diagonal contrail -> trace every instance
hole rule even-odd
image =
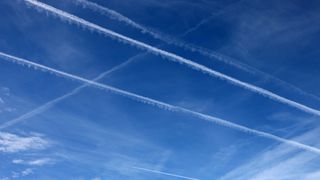
[[[80,91],[83,88],[89,86],[86,84],[82,85],[84,86],[79,86],[79,87],[69,92],[42,105],[18,117],[8,121],[8,122],[1,125],[0,126],[0,130],[11,126],[25,120],[30,118],[43,112],[50,108],[56,104],[73,95]],[[143,52],[145,53],[140,53],[131,57],[125,62],[101,74],[92,81],[97,81],[103,77],[116,71],[132,62],[136,59],[141,57],[147,54],[147,52]],[[0,104],[1,102],[1,97],[0,99]]]
[[[86,83],[59,97],[47,102],[47,103],[44,104],[18,117],[8,121],[0,125],[0,130],[2,130],[20,122],[24,121],[24,120],[32,117],[45,111],[53,106],[58,103],[66,99],[67,98],[76,94],[83,89],[89,86],[90,85]],[[106,76],[116,71],[130,63],[136,59],[139,55],[138,55],[130,58],[126,61],[102,73],[91,81],[98,81],[105,77]],[[4,55],[0,53],[1,57],[2,56]]]
[[[147,51],[155,55],[157,55],[169,60],[180,63],[190,68],[220,79],[253,92],[290,106],[310,114],[320,116],[320,111],[286,98],[276,94],[270,91],[256,86],[239,80],[214,70],[185,58],[164,50],[158,48],[144,43],[139,41],[123,35],[85,20],[76,16],[55,8],[44,3],[33,0],[24,0],[29,4],[53,14],[68,22],[77,24],[89,29],[95,31],[111,38]]]
[[[153,173],[160,174],[173,177],[184,179],[191,180],[199,180],[198,178],[194,178],[180,175],[166,172],[155,170],[145,168],[137,167],[133,167],[131,168],[139,170]]]
[[[107,16],[120,22],[122,22],[138,30],[142,33],[146,33],[150,35],[154,38],[162,41],[168,44],[172,44],[190,51],[195,52],[212,59],[217,60],[232,66],[249,73],[263,77],[267,80],[271,80],[286,88],[296,92],[301,95],[320,101],[320,97],[313,94],[307,92],[300,88],[296,86],[267,73],[246,64],[240,62],[235,59],[211,50],[188,43],[184,42],[183,41],[156,31],[144,26],[125,16],[116,11],[87,0],[73,0],[78,4],[82,5],[84,8],[88,8],[99,13]],[[213,13],[209,17],[204,19],[197,24],[193,27],[192,27],[178,37],[183,37],[196,30],[201,26],[209,21],[213,18],[223,13],[228,10],[232,10],[236,4],[238,4],[243,1],[239,1],[221,11]]]
[[[119,13],[118,12],[90,1],[86,0],[75,0],[75,2],[81,5],[85,8],[89,8],[100,13],[118,21],[122,22],[136,29],[137,29],[144,34],[148,34],[152,36],[154,38],[162,41],[168,44],[177,45],[175,46],[181,47],[192,52],[197,52],[202,55],[221,61],[232,66],[234,66],[245,71],[250,72],[252,71],[249,66],[246,65],[240,62],[233,59],[224,57],[220,54],[209,50],[202,47],[197,46],[193,44],[187,43],[170,36],[166,35],[155,30],[144,26]],[[187,35],[191,32],[194,31],[194,28],[198,28],[198,24],[196,26],[191,28],[178,37],[182,37]],[[206,19],[202,20],[205,21]]]
[[[320,149],[304,144],[291,140],[287,139],[265,132],[257,130],[244,126],[235,123],[216,117],[208,115],[194,111],[181,107],[173,105],[150,98],[140,95],[107,85],[103,84],[93,81],[71,74],[55,69],[21,58],[1,52],[0,51],[0,56],[5,60],[30,67],[57,75],[81,82],[81,83],[85,83],[91,86],[106,90],[113,93],[132,99],[139,102],[157,107],[161,109],[168,110],[174,112],[178,112],[187,114],[191,116],[223,126],[229,128],[233,129],[250,134],[274,140],[278,142],[284,143],[301,149],[315,153],[320,155]]]

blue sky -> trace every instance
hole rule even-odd
[[[319,61],[320,55],[318,47],[320,24],[320,4],[316,1],[275,1],[244,0],[236,1],[182,0],[173,1],[147,0],[96,0],[40,1],[47,7],[51,6],[94,24],[98,29],[71,20],[43,9],[33,0],[0,1],[0,179],[176,179],[319,179],[320,175],[319,112],[320,104]],[[107,85],[176,107],[168,110],[134,97],[122,96],[108,91],[100,85]],[[259,132],[270,134],[283,139],[270,138],[208,121],[200,115],[206,115],[243,126]],[[209,73],[214,71],[255,87],[250,89],[228,80],[219,78]],[[136,42],[124,40],[101,31],[100,27],[132,39]],[[13,58],[21,58],[28,62],[21,66]],[[57,74],[55,70],[72,75],[77,78],[68,78],[63,74]],[[289,140],[308,146],[292,145]],[[51,69],[40,69],[39,64]],[[85,84],[92,79],[96,84]],[[188,64],[183,60],[191,60],[192,66]],[[264,89],[274,94],[264,94]],[[184,111],[178,108],[185,108],[193,113]],[[197,65],[210,69],[206,71]],[[30,66],[30,61],[38,64]],[[138,44],[145,43],[147,48]],[[197,116],[194,112],[202,114]]]

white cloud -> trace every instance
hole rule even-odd
[[[10,96],[10,92],[9,88],[3,87],[1,87],[0,90],[0,113],[8,112],[12,112],[16,110],[15,108],[9,107],[8,102],[8,96]]]
[[[28,161],[20,159],[14,159],[12,162],[12,163],[17,164],[31,165],[36,166],[41,166],[49,164],[52,164],[53,162],[53,160],[49,158],[39,158],[41,159],[30,160]]]
[[[25,169],[25,170],[21,172],[21,176],[25,176],[29,175],[33,173],[33,170],[30,168],[29,168]]]
[[[320,179],[320,171],[316,172],[314,172],[307,175],[304,179],[307,180],[311,180]]]
[[[12,160],[12,163],[16,164],[20,164],[24,163],[24,160],[20,159],[16,159]]]
[[[101,180],[101,178],[99,177],[95,177],[91,180]]]
[[[10,89],[6,87],[1,87],[0,91],[1,93],[2,94],[6,96],[10,96]]]
[[[14,178],[20,178],[30,175],[34,173],[33,169],[29,168],[26,169],[20,172],[12,172],[12,173],[11,177]]]
[[[7,153],[12,153],[30,150],[39,150],[44,149],[49,146],[50,143],[39,135],[25,136],[19,136],[15,134],[0,132],[0,152]]]

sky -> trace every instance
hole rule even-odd
[[[288,0],[228,0],[224,1],[204,0],[93,0],[13,0],[0,2],[0,180],[23,179],[63,179],[88,180],[111,179],[117,180],[128,179],[138,180],[163,179],[239,180],[300,179],[315,180],[320,178],[320,82],[320,52],[318,47],[320,27],[320,3],[316,1]]]

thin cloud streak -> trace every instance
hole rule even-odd
[[[15,164],[29,165],[34,166],[42,166],[50,164],[53,164],[54,162],[54,160],[50,158],[42,158],[38,159],[30,160],[16,159],[12,160],[12,163]]]
[[[42,105],[37,108],[22,115],[18,117],[8,121],[0,125],[0,130],[2,130],[20,122],[30,118],[38,114],[40,114],[53,106],[58,103],[62,101],[67,98],[76,94],[83,89],[89,86],[90,85],[86,83],[61,96],[50,101]],[[116,71],[134,61],[140,55],[138,55],[130,58],[126,61],[102,73],[98,76],[91,81],[98,81],[104,77]]]
[[[175,177],[183,179],[194,180],[199,180],[198,178],[194,178],[180,175],[175,174],[161,171],[148,169],[139,167],[131,167],[138,170],[139,170],[153,173],[160,174],[168,176]]]
[[[61,19],[81,26],[97,32],[123,43],[131,45],[138,48],[143,49],[155,55],[161,56],[161,57],[171,61],[180,63],[190,68],[220,79],[242,88],[249,90],[253,92],[269,98],[269,99],[277,101],[295,108],[310,114],[320,116],[320,111],[302,104],[286,98],[276,94],[270,91],[256,86],[239,80],[219,72],[180,56],[147,44],[123,35],[85,20],[76,16],[55,8],[44,3],[39,2],[34,0],[26,0],[24,1],[35,7],[46,11],[61,18]]]
[[[320,97],[313,94],[307,92],[302,89],[291,84],[272,75],[262,71],[258,69],[248,65],[240,62],[235,59],[221,54],[192,44],[188,43],[182,41],[151,29],[144,26],[123,15],[116,11],[87,0],[75,0],[76,3],[81,5],[85,8],[88,8],[101,14],[110,17],[110,18],[126,24],[136,29],[140,30],[140,32],[144,34],[146,33],[150,35],[154,38],[162,41],[168,44],[172,44],[183,48],[192,52],[197,52],[202,55],[208,57],[212,59],[217,60],[242,70],[251,74],[257,75],[266,79],[267,80],[271,80],[288,89],[292,90],[301,95],[320,101]],[[243,1],[240,1],[234,4],[233,4],[222,11],[216,13],[212,13],[212,15],[204,19],[197,24],[193,27],[187,30],[187,31],[180,35],[180,37],[186,36],[190,33],[197,30],[201,26],[209,21],[213,18],[224,13],[225,11],[229,11],[236,7],[235,6]]]
[[[60,76],[64,77],[84,83],[88,84],[91,86],[106,90],[115,94],[123,96],[145,104],[151,105],[162,109],[174,112],[178,112],[188,114],[194,117],[207,121],[229,128],[237,130],[242,132],[259,136],[274,140],[283,143],[308,151],[315,153],[320,155],[320,149],[294,141],[287,139],[265,132],[257,130],[244,126],[222,119],[194,111],[181,107],[173,105],[150,98],[117,88],[107,85],[92,81],[87,79],[52,68],[36,63],[30,61],[25,59],[14,56],[1,52],[0,51],[0,56],[5,60],[22,65],[25,65],[29,67],[33,67],[35,69],[54,74],[60,77]]]

